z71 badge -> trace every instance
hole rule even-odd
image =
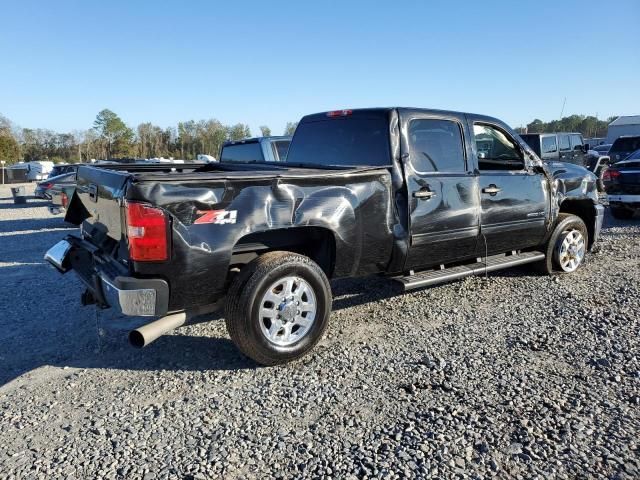
[[[237,217],[237,210],[210,210],[202,211],[198,210],[195,214],[200,215],[194,222],[194,224],[235,224]]]

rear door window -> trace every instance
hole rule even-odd
[[[571,146],[570,142],[569,135],[559,135],[558,134],[560,151],[567,151],[571,150]]]
[[[554,153],[558,150],[556,138],[555,136],[545,136],[547,137],[542,137],[542,152],[543,154]]]
[[[422,173],[438,172],[443,173],[461,173],[466,171],[464,148],[460,125],[454,121],[435,119],[418,119],[411,121],[409,128],[409,142],[411,163],[416,171]]]

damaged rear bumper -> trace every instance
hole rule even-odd
[[[162,279],[142,279],[118,274],[114,267],[109,268],[109,261],[104,258],[95,246],[77,237],[69,236],[56,244],[48,250],[44,257],[53,266],[63,274],[73,269],[87,288],[89,295],[84,295],[85,299],[90,297],[94,302],[103,307],[112,307],[124,315],[133,316],[162,316],[168,312],[169,290],[167,282]],[[98,262],[96,258],[103,260]]]

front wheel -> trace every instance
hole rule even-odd
[[[332,298],[328,279],[320,267],[308,257],[289,252],[269,252],[259,257],[244,267],[232,283],[227,297],[225,321],[230,337],[242,353],[262,365],[274,365],[298,359],[310,351],[321,338],[327,326],[331,310]]]
[[[558,220],[554,229],[545,248],[545,254],[546,258],[543,262],[543,269],[546,273],[551,274],[555,272],[560,273],[571,273],[577,270],[584,260],[588,246],[588,230],[583,220],[575,215],[562,213],[558,216]]]

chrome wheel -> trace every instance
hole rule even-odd
[[[317,304],[315,294],[311,286],[302,278],[295,276],[286,276],[273,283],[266,291],[260,304],[260,325],[262,333],[267,340],[277,346],[289,346],[296,343],[308,334],[315,320]]]
[[[562,271],[569,273],[575,271],[582,262],[585,254],[586,248],[584,237],[580,231],[576,229],[573,229],[563,232],[557,244],[557,257],[558,263]]]

